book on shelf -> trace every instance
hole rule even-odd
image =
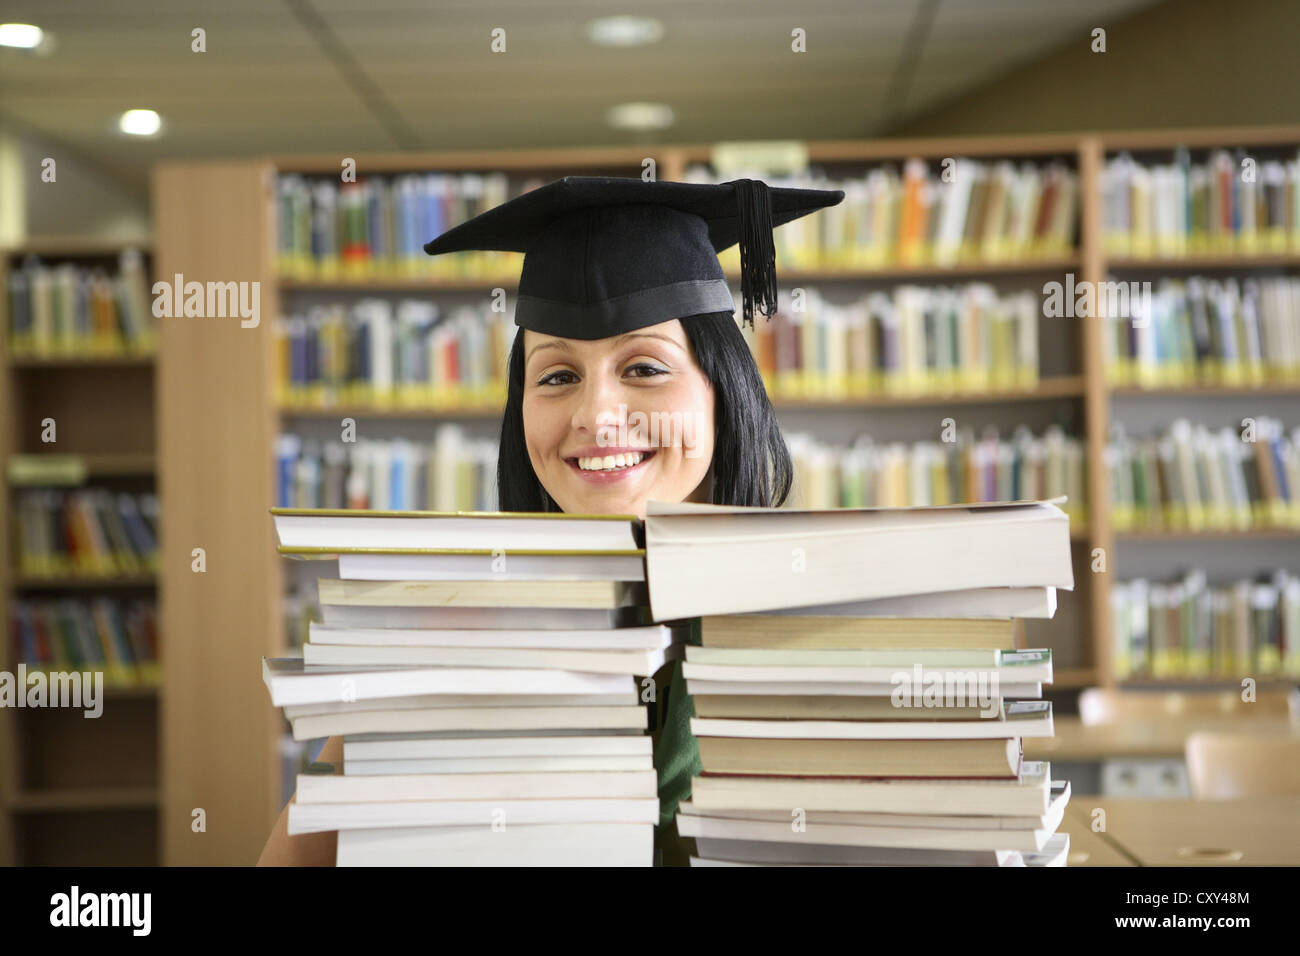
[[[646,734],[649,716],[638,679],[654,675],[681,645],[672,627],[645,624],[645,574],[595,575],[565,580],[545,563],[603,556],[641,560],[641,522],[633,517],[550,514],[350,512],[272,509],[283,552],[303,557],[345,556],[371,559],[368,579],[320,579],[317,586],[323,622],[309,625],[302,660],[265,660],[263,673],[275,705],[284,707],[295,739],[343,736],[343,762],[330,773],[302,774],[289,814],[289,833],[338,830],[338,865],[551,865],[575,861],[595,865],[650,865],[653,861],[653,827],[659,817],[657,779]],[[516,842],[477,839],[501,829],[525,834]],[[482,568],[481,579],[465,579],[468,567]],[[418,561],[420,579],[401,576]],[[529,562],[498,577],[520,556]],[[580,846],[589,833],[610,838]],[[484,549],[496,558],[495,566],[482,561]]]
[[[771,186],[843,189],[844,202],[789,224],[774,232],[777,260],[788,270],[835,268],[867,270],[932,265],[938,267],[1062,257],[1073,252],[1078,212],[1078,175],[1061,161],[1036,162],[987,161],[958,156],[929,164],[919,159],[875,165],[858,176],[828,176],[819,170],[785,177],[762,176]],[[720,180],[705,166],[694,164],[688,167],[685,181],[714,183]],[[723,265],[739,272],[738,249],[722,252]]]
[[[1287,430],[1279,420],[1259,417],[1250,429],[1227,427],[1217,430],[1182,419],[1175,420],[1163,434],[1142,438],[1130,438],[1120,424],[1114,423],[1107,453],[1111,482],[1112,524],[1120,532],[1161,532],[1248,531],[1266,529],[1300,529],[1300,429]]]
[[[1063,865],[1062,840],[1049,851],[1068,797],[1068,784],[1053,784],[1047,764],[1022,761],[1022,738],[1053,736],[1051,703],[1035,699],[1052,679],[1051,652],[1046,648],[1017,650],[1015,617],[959,616],[973,590],[1073,588],[1073,572],[1065,516],[1054,501],[985,506],[796,511],[650,502],[646,520],[647,583],[656,620],[701,615],[700,644],[687,644],[681,670],[689,697],[689,741],[695,747],[689,800],[677,803],[677,833],[696,841],[696,860],[706,864],[983,865]],[[873,602],[910,597],[913,616],[883,617]],[[705,561],[709,566],[707,589],[690,586]],[[963,596],[940,603],[934,598],[944,587]]]
[[[1101,173],[1103,243],[1108,255],[1136,258],[1226,254],[1244,255],[1278,253],[1295,249],[1300,242],[1300,165],[1294,149],[1276,156],[1255,158],[1243,150],[1213,149],[1194,160],[1188,148],[1175,149],[1168,162],[1144,162],[1123,151],[1108,158]]]
[[[1245,675],[1260,677],[1300,677],[1300,577],[1283,569],[1267,575],[1217,584],[1210,583],[1205,572],[1198,569],[1166,582],[1137,578],[1117,583],[1111,590],[1112,625],[1114,638],[1113,670],[1117,679],[1208,679],[1219,677],[1236,683]]]
[[[878,442],[863,434],[847,445],[825,444],[810,433],[789,433],[787,440],[795,468],[794,498],[799,506],[810,508],[896,507],[997,501],[1067,499],[1062,506],[1074,527],[1083,528],[1087,526],[1085,440],[1067,434],[1058,426],[1051,426],[1036,436],[1025,426],[1017,426],[1008,439],[1001,438],[995,428],[985,428],[978,436],[969,426],[955,430],[954,441]]]
[[[108,577],[151,573],[157,569],[158,503],[155,494],[114,493],[99,487],[69,491],[49,489],[25,489],[16,496],[15,531],[18,573],[35,578],[58,578],[75,575]]]
[[[102,671],[107,686],[157,686],[160,677],[156,605],[151,600],[123,600],[107,598],[69,598],[59,600],[37,599],[15,600],[11,608],[11,626],[16,660],[26,665],[28,669],[51,672]]]
[[[1183,280],[1162,280],[1150,296],[1149,315],[1106,315],[1106,377],[1112,385],[1124,387],[1169,388],[1202,386],[1255,387],[1270,385],[1300,385],[1300,279],[1276,278],[1217,279],[1193,276]]]
[[[277,400],[284,409],[321,409],[344,405],[409,408],[501,407],[505,398],[506,365],[513,334],[512,313],[463,305],[444,314],[436,303],[404,299],[395,304],[381,298],[367,298],[349,306],[339,303],[317,305],[287,316],[275,324]]]
[[[148,279],[141,251],[127,248],[119,256],[116,274],[110,274],[103,266],[86,267],[67,262],[51,265],[34,256],[27,256],[19,267],[8,270],[5,277],[9,324],[7,331],[12,355],[23,358],[43,358],[74,355],[101,356],[152,354],[156,346],[156,322],[151,309]]]
[[[779,292],[777,312],[769,319],[743,331],[769,393],[775,399],[844,399],[889,396],[974,393],[1034,388],[1039,379],[1039,299],[1029,291],[1002,293],[982,282],[953,288],[902,285],[889,292],[871,292],[844,306],[825,301],[815,286],[801,287],[797,309],[789,292]]]

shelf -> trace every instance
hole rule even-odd
[[[137,249],[146,254],[152,254],[152,239],[147,237],[142,239],[121,239],[79,236],[50,236],[46,237],[30,237],[10,245],[0,247],[0,254],[7,256],[31,255],[57,257],[84,257],[89,258],[115,255],[129,248]]]
[[[1076,256],[982,262],[959,262],[948,265],[929,264],[893,265],[876,268],[854,268],[830,267],[779,271],[779,282],[787,287],[800,282],[857,281],[1051,273],[1079,270],[1080,259]],[[282,290],[395,291],[479,291],[502,287],[512,292],[518,284],[518,276],[514,273],[493,278],[421,277],[363,277],[309,278],[282,276],[278,281]],[[729,270],[725,275],[729,281],[740,282],[740,273]]]
[[[150,476],[156,472],[156,456],[147,453],[93,454],[28,454],[10,456],[7,474],[11,487],[80,486],[90,479],[120,477]]]
[[[1098,681],[1095,668],[1089,667],[1075,667],[1071,668],[1054,668],[1053,681],[1049,684],[1044,684],[1044,690],[1059,689],[1076,689],[1095,685]]]
[[[145,368],[154,366],[154,353],[141,353],[139,354],[107,354],[97,355],[91,354],[47,356],[10,356],[9,361],[10,366],[15,369],[30,369],[101,367]]]
[[[1268,383],[1257,385],[1223,385],[1207,384],[1203,385],[1147,387],[1126,385],[1122,386],[1107,386],[1111,395],[1124,397],[1139,396],[1191,397],[1206,396],[1222,397],[1231,396],[1284,395],[1300,395],[1300,382],[1293,383]]]
[[[1232,676],[1185,677],[1167,677],[1163,678],[1136,676],[1131,676],[1117,682],[1119,688],[1128,690],[1193,688],[1197,690],[1220,689],[1241,691],[1241,678]],[[1300,677],[1269,676],[1254,678],[1257,687],[1274,689],[1300,685]]]
[[[1183,270],[1285,267],[1300,266],[1300,253],[1247,254],[1234,253],[1222,254],[1206,254],[1142,258],[1122,257],[1108,257],[1105,262],[1107,268],[1127,270]]]
[[[159,805],[159,790],[155,787],[105,787],[99,788],[48,790],[14,794],[8,809],[14,812],[64,812],[86,810],[154,808]]]
[[[772,402],[777,411],[792,409],[872,408],[896,406],[924,406],[954,404],[977,404],[1013,401],[1032,401],[1082,397],[1084,393],[1084,380],[1082,376],[1058,376],[1042,379],[1035,387],[1027,388],[973,392],[930,393],[916,395],[883,393],[868,397],[854,397],[831,399],[802,399],[773,397]]]
[[[1211,540],[1286,540],[1300,538],[1300,529],[1290,529],[1262,528],[1247,530],[1158,531],[1116,531],[1115,538],[1121,541],[1156,541]]]
[[[57,589],[62,590],[106,588],[130,588],[151,587],[155,585],[157,580],[156,575],[149,573],[134,575],[76,575],[43,577],[27,575],[14,577],[13,585],[14,589],[29,590]]]

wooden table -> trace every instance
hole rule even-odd
[[[1070,865],[1213,866],[1300,866],[1300,797],[1278,797],[1220,801],[1166,800],[1072,797],[1061,828],[1071,835]],[[1092,832],[1093,810],[1098,808],[1105,810],[1105,832]],[[1075,862],[1076,849],[1090,856]],[[1127,862],[1117,862],[1116,855]]]
[[[1300,726],[1283,718],[1164,718],[1099,725],[1084,725],[1078,717],[1062,716],[1054,720],[1055,737],[1049,738],[1023,738],[1024,758],[1030,760],[1089,762],[1115,758],[1183,758],[1186,738],[1195,731],[1214,731],[1268,735],[1281,734],[1300,737]]]

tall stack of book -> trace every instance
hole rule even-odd
[[[648,623],[640,522],[635,517],[546,514],[307,511],[273,509],[282,554],[303,558],[338,557],[340,579],[320,579],[321,624],[312,623],[302,660],[266,660],[263,672],[275,705],[283,707],[297,740],[343,736],[343,764],[300,776],[288,817],[288,834],[338,830],[337,865],[651,865],[659,807],[646,708],[635,677],[652,675],[674,651],[672,628]]]
[[[1049,649],[1015,650],[1016,618],[1052,616],[1056,589],[1074,587],[1067,519],[1055,502],[801,512],[651,502],[646,524],[648,581],[655,620],[701,617],[700,644],[687,645],[682,673],[694,712],[690,722],[701,767],[676,818],[679,835],[697,841],[693,865],[1065,865],[1069,835],[1056,833],[1069,798],[1069,783],[1052,782],[1047,763],[1022,761],[1020,738],[1053,735],[1051,704],[1036,698],[1053,676]]]

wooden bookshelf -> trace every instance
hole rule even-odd
[[[267,510],[275,501],[274,439],[283,427],[341,415],[408,422],[414,427],[441,420],[494,421],[497,408],[348,404],[316,409],[277,402],[273,325],[298,296],[337,292],[434,294],[517,287],[517,274],[497,280],[419,277],[314,279],[281,274],[274,235],[277,174],[338,175],[336,155],[281,155],[211,163],[168,161],[156,167],[153,184],[158,273],[261,281],[263,321],[255,329],[220,320],[163,321],[159,349],[160,417],[158,475],[168,547],[159,576],[167,686],[163,701],[162,858],[169,864],[252,863],[280,809],[279,721],[257,673],[257,657],[282,654],[283,575]],[[1300,263],[1300,254],[1136,260],[1107,257],[1102,234],[1101,175],[1107,155],[1118,149],[1300,144],[1300,127],[1179,131],[817,142],[806,143],[810,162],[844,170],[906,159],[955,157],[1064,160],[1077,170],[1081,189],[1077,248],[1070,256],[858,270],[780,271],[780,282],[875,283],[980,279],[1035,287],[1046,274],[1076,271],[1081,279],[1101,283],[1114,268],[1152,270],[1290,268]],[[1109,384],[1100,322],[1078,321],[1068,327],[1073,367],[1028,389],[949,395],[884,395],[844,400],[777,400],[779,409],[843,409],[880,414],[921,406],[982,405],[1011,410],[1050,400],[1074,404],[1086,446],[1087,524],[1073,529],[1077,594],[1069,596],[1069,616],[1077,617],[1077,664],[1058,668],[1055,689],[1068,692],[1097,683],[1113,686],[1110,594],[1114,572],[1091,573],[1091,557],[1100,548],[1114,569],[1114,549],[1130,539],[1112,527],[1105,454],[1113,397],[1153,393]],[[681,180],[689,164],[710,160],[711,144],[583,149],[380,153],[356,158],[362,175],[433,171],[499,171],[555,178],[569,174],[639,176],[643,157],[655,158],[659,180]],[[190,811],[200,805],[226,828],[220,836],[192,834]],[[190,573],[190,548],[207,548],[208,573]],[[1190,388],[1167,393],[1222,395],[1220,390]]]
[[[11,636],[11,601],[34,594],[60,598],[135,590],[151,594],[157,581],[153,574],[99,576],[72,574],[46,578],[19,574],[14,561],[12,523],[15,492],[24,487],[58,487],[51,481],[13,482],[8,467],[15,456],[75,458],[86,482],[109,480],[118,488],[150,488],[155,465],[155,357],[148,352],[11,354],[8,273],[31,254],[51,263],[101,264],[114,273],[110,263],[127,247],[142,251],[149,274],[151,242],[80,237],[33,238],[0,250],[0,369],[0,471],[5,489],[0,511],[0,615],[6,637],[0,649],[0,670],[15,674],[18,658]],[[79,710],[0,708],[0,865],[93,862],[101,865],[157,863],[159,687],[104,685],[104,714],[87,721]],[[86,850],[88,836],[103,827],[105,812],[129,818],[124,828],[93,850]],[[39,420],[48,415],[57,420],[58,442],[46,446],[39,441]]]

